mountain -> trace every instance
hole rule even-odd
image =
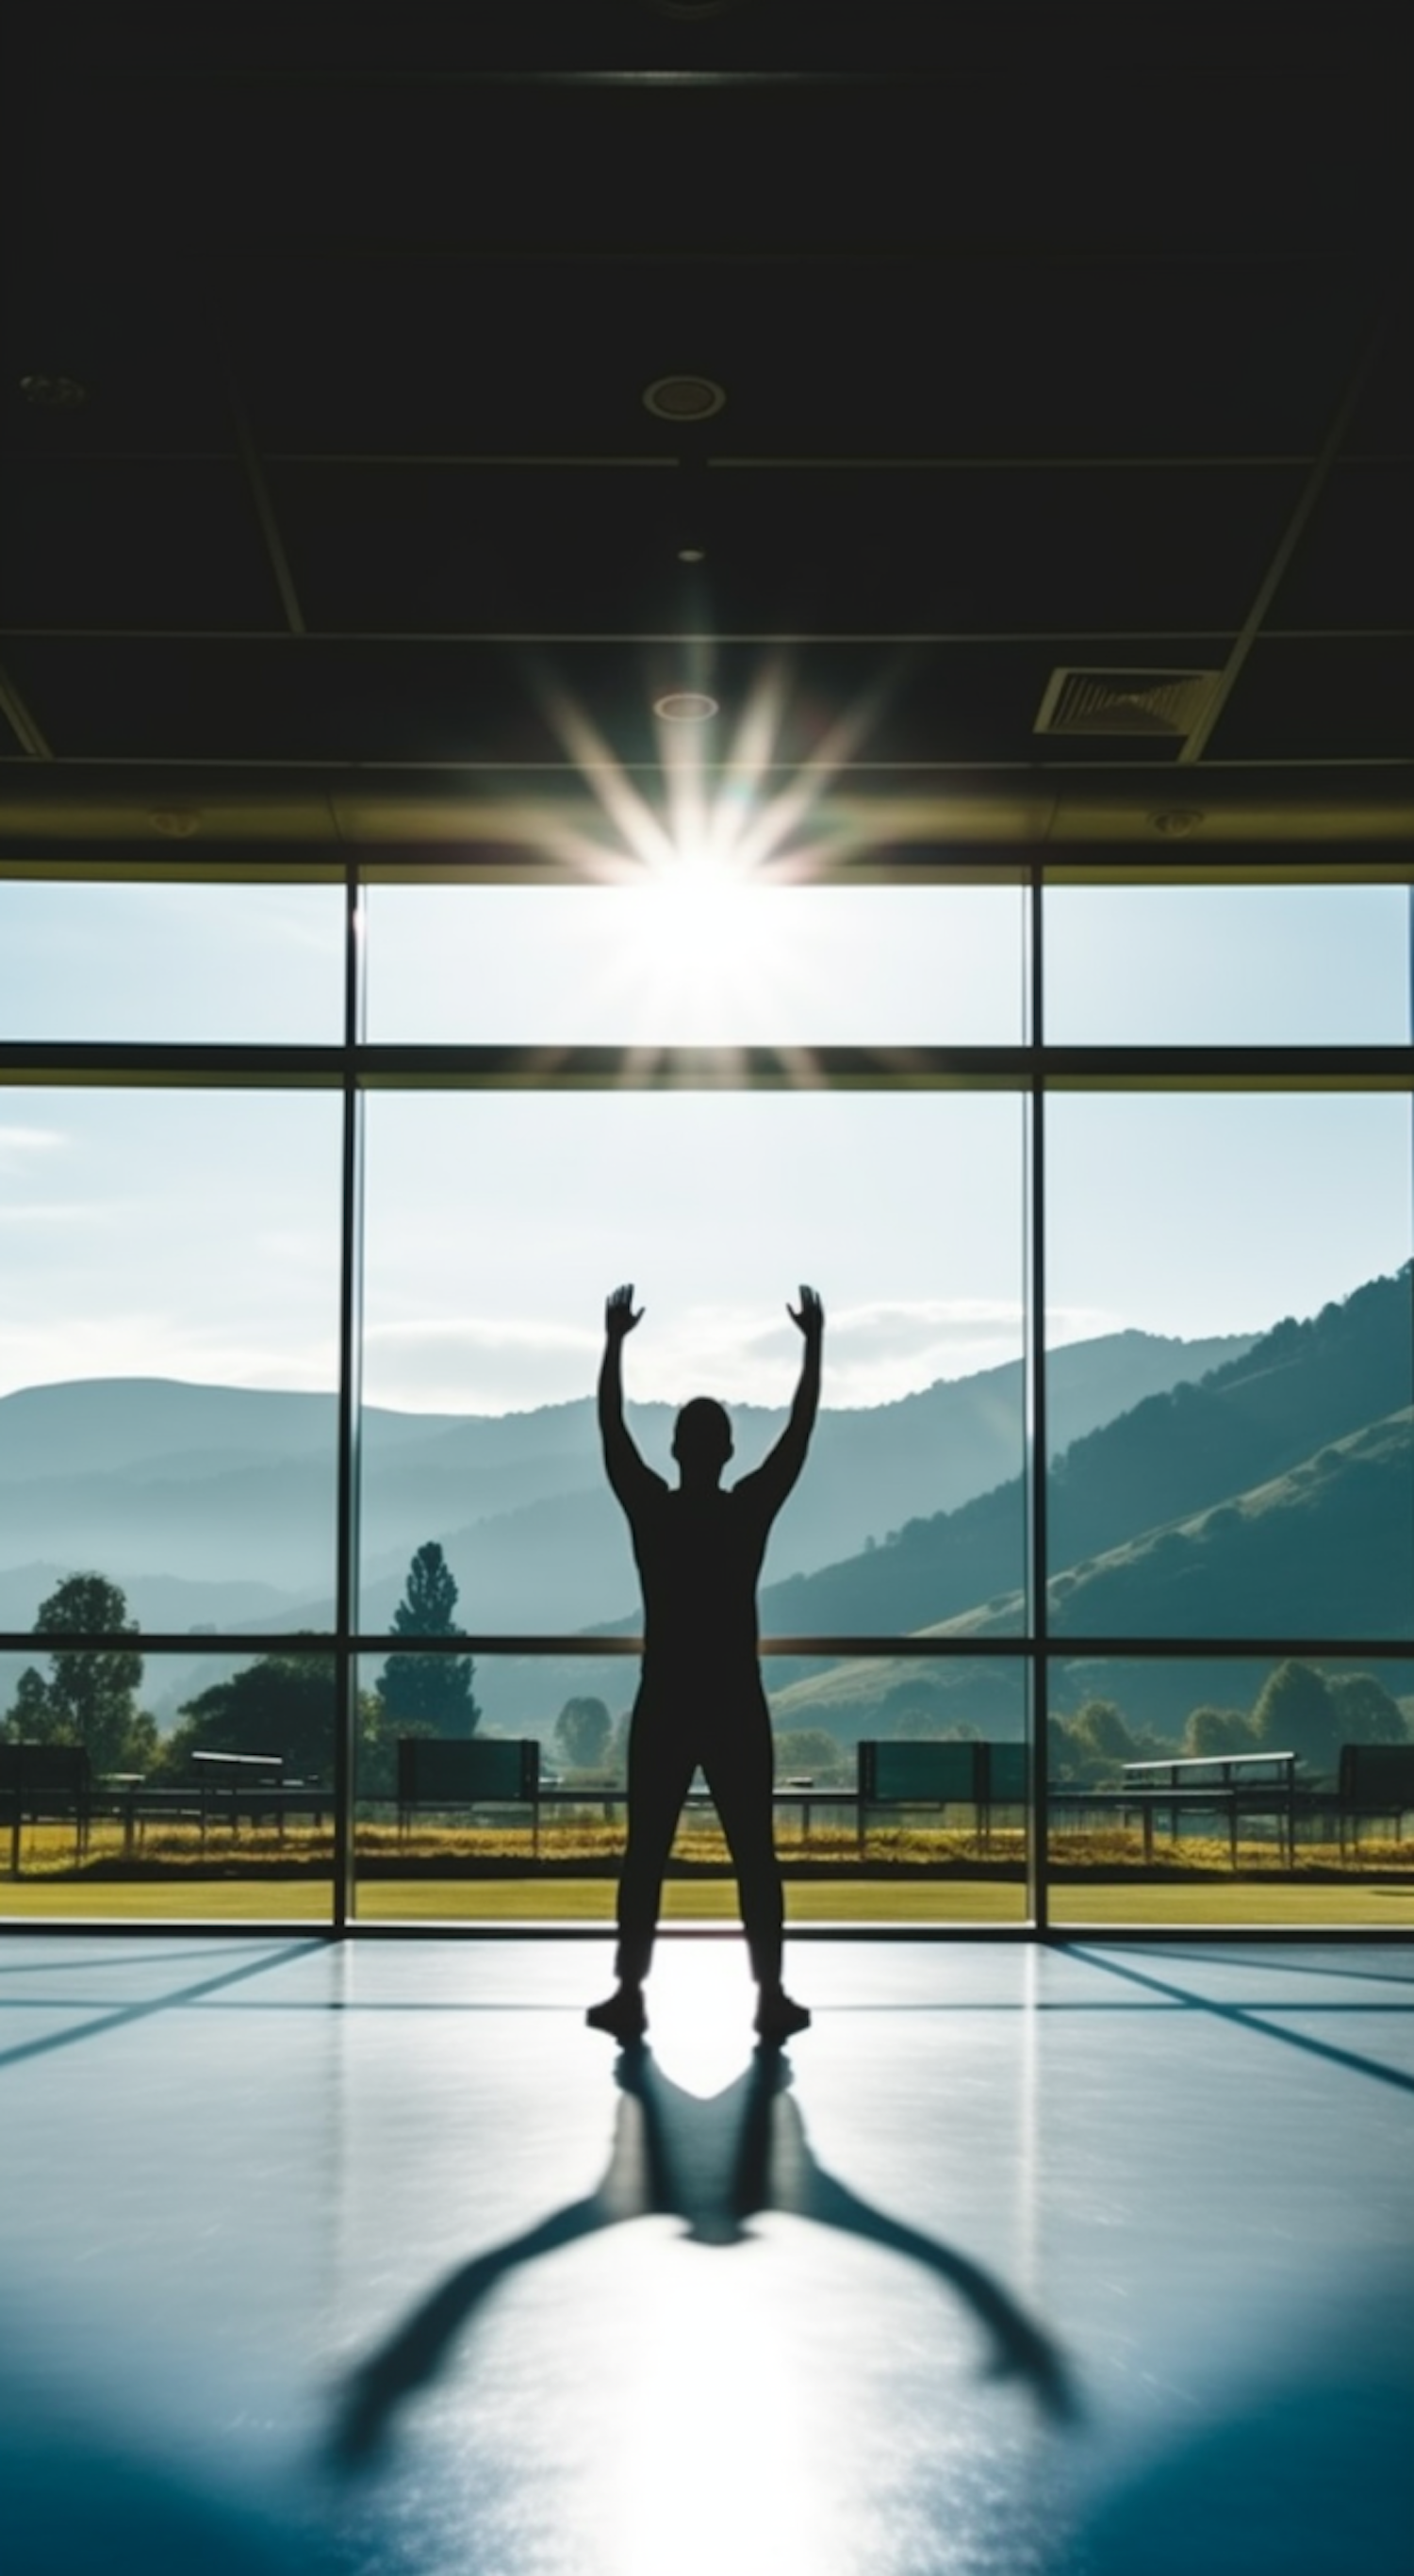
[[[1372,1283],[1306,1324],[1284,1323],[1202,1384],[1147,1403],[1071,1448],[1052,1476],[1050,1526],[1056,1554],[1083,1536],[1091,1549],[1052,1575],[1047,1597],[1053,1636],[1414,1636],[1414,1411],[1411,1407],[1410,1274]],[[843,1633],[895,1627],[961,1636],[1021,1636],[1022,1591],[999,1581],[1024,1503],[1019,1484],[914,1526],[895,1545],[768,1592],[761,1606],[771,1629]],[[845,1737],[969,1721],[985,1731],[1017,1731],[1021,1666],[883,1659],[842,1661],[821,1671],[776,1662],[773,1700],[779,1725],[827,1727]],[[1097,1694],[1119,1700],[1132,1721],[1172,1733],[1195,1704],[1245,1704],[1266,1667],[1214,1658],[1081,1661],[1053,1668],[1058,1708]]]
[[[1071,1632],[1098,1635],[1397,1635],[1414,1631],[1414,1413],[1406,1410],[1327,1446],[1283,1476],[1102,1554],[1080,1572],[1058,1574],[1049,1586],[1054,1629],[1062,1610]],[[784,1686],[770,1692],[778,1726],[826,1728],[842,1738],[946,1728],[964,1719],[986,1734],[1021,1732],[1020,1664],[932,1662],[901,1658],[844,1659],[820,1672],[778,1664]],[[1269,1669],[1267,1662],[1213,1657],[1126,1660],[1122,1655],[1053,1666],[1053,1702],[1063,1712],[1096,1695],[1117,1701],[1133,1725],[1175,1735],[1191,1709],[1205,1703],[1249,1707]],[[1015,1634],[1022,1614],[1019,1593],[998,1606],[939,1623],[932,1633],[963,1637]],[[1409,1673],[1381,1668],[1393,1689],[1408,1681]]]
[[[259,1586],[265,1626],[325,1624],[334,1585],[335,1409],[330,1395],[193,1386],[162,1380],[97,1381],[23,1390],[0,1401],[0,1566],[98,1567],[130,1589],[173,1579],[194,1587],[181,1626],[224,1620],[231,1585]],[[384,1621],[400,1594],[411,1552],[430,1535],[441,1539],[461,1589],[460,1616],[473,1629],[572,1628],[603,1620],[634,1602],[636,1587],[619,1514],[605,1488],[592,1400],[503,1416],[403,1415],[372,1407],[363,1416],[362,1529],[365,1625]],[[1005,1478],[1021,1458],[1024,1394],[1019,1366],[1010,1363],[875,1408],[822,1413],[808,1475],[786,1511],[773,1544],[772,1571],[783,1577],[843,1557],[921,1513],[954,1508]],[[1131,1331],[1060,1349],[1050,1364],[1051,1417],[1058,1445],[1248,1346],[1243,1339],[1190,1343]],[[751,1467],[781,1429],[783,1410],[735,1409],[739,1469]],[[644,1453],[668,1470],[672,1407],[629,1407]],[[17,1600],[14,1626],[29,1626],[34,1611]]]
[[[1053,1635],[1414,1635],[1414,1339],[1409,1270],[1254,1339],[1194,1346],[1123,1334],[1056,1352],[1050,1368],[1051,1422],[1072,1432],[1049,1478]],[[330,1398],[104,1381],[87,1418],[84,1387],[31,1390],[0,1403],[0,1624],[24,1629],[61,1573],[86,1560],[123,1582],[141,1624],[175,1631],[326,1627],[332,1619],[329,1481]],[[761,1608],[765,1633],[1022,1635],[1026,1500],[1022,1478],[994,1473],[1019,1457],[1022,1389],[1018,1370],[990,1370],[872,1410],[822,1414],[809,1473],[788,1511]],[[502,1417],[366,1416],[364,1628],[388,1624],[416,1544],[440,1534],[463,1591],[458,1610],[467,1627],[511,1633],[603,1627],[605,1607],[637,1597],[622,1519],[604,1488],[591,1403]],[[772,1659],[766,1673],[779,1722],[853,1735],[967,1719],[985,1731],[1015,1733],[1022,1719],[1023,1661],[969,1664],[886,1657],[824,1666]],[[565,1696],[590,1691],[620,1708],[633,1691],[632,1665],[588,1658],[482,1658],[476,1683],[489,1723],[512,1731],[548,1726]],[[1201,1698],[1232,1701],[1246,1668],[1213,1659],[1167,1663],[1119,1658],[1058,1668],[1058,1694],[1119,1696],[1139,1722],[1171,1727]],[[195,1635],[191,1655],[152,1666],[146,1697],[164,1713],[213,1674]],[[764,1451],[783,1417],[747,1407],[735,1415],[742,1470]],[[645,1453],[666,1467],[672,1411],[652,1405],[631,1417]],[[277,1565],[284,1582],[261,1581],[243,1557]]]
[[[1370,1283],[1308,1322],[1285,1320],[1196,1385],[1182,1382],[1074,1441],[1052,1470],[1048,1495],[1050,1562],[1073,1578],[1057,1600],[1054,1625],[1059,1633],[1097,1633],[1075,1586],[1093,1558],[1293,1471],[1327,1445],[1409,1406],[1414,1397],[1410,1272]],[[1024,1557],[1026,1496],[1020,1477],[958,1509],[913,1520],[886,1545],[764,1590],[762,1628],[768,1633],[905,1633],[992,1607],[1007,1627],[1019,1627],[1018,1590]],[[1276,1628],[1310,1629],[1301,1592],[1290,1591]],[[1409,1621],[1390,1601],[1391,1628],[1397,1634]],[[1187,1616],[1176,1624],[1202,1633]]]

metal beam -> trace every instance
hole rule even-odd
[[[30,758],[48,762],[55,758],[52,749],[18,689],[5,671],[0,668],[0,711],[9,723],[23,750]]]
[[[1262,627],[1270,607],[1337,458],[1388,327],[1389,315],[1384,313],[1369,336],[1353,376],[1229,655],[1203,712],[1177,754],[1177,766],[1193,766],[1199,763]]]
[[[218,338],[219,360],[225,382],[237,449],[274,581],[291,635],[302,639],[308,630],[261,460],[250,429],[245,406],[232,361],[223,338]]]
[[[1243,1047],[1032,1046],[1024,1043],[989,1046],[697,1046],[378,1044],[357,1047],[13,1041],[0,1043],[0,1084],[61,1083],[107,1087],[345,1088],[532,1091],[623,1091],[1030,1090],[1039,1082],[1048,1089],[1197,1091],[1414,1091],[1414,1051],[1406,1045]]]

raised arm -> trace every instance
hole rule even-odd
[[[791,1491],[803,1467],[819,1405],[824,1312],[820,1297],[812,1287],[801,1285],[799,1309],[786,1308],[803,1339],[801,1371],[785,1428],[760,1468],[735,1490],[747,1486],[768,1503],[772,1512],[778,1510]]]
[[[612,1290],[605,1305],[605,1345],[598,1383],[598,1415],[606,1471],[611,1488],[626,1511],[645,1484],[657,1482],[643,1460],[627,1428],[623,1412],[622,1343],[640,1321],[643,1310],[633,1311],[631,1283]]]

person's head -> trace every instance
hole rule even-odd
[[[724,1408],[712,1398],[696,1397],[682,1407],[677,1417],[671,1451],[686,1481],[716,1480],[734,1450],[731,1422]]]

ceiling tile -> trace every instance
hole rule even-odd
[[[279,597],[264,550],[254,508],[239,467],[227,462],[102,460],[69,458],[0,460],[0,547],[5,565],[3,618],[8,626],[271,627],[283,623]]]

